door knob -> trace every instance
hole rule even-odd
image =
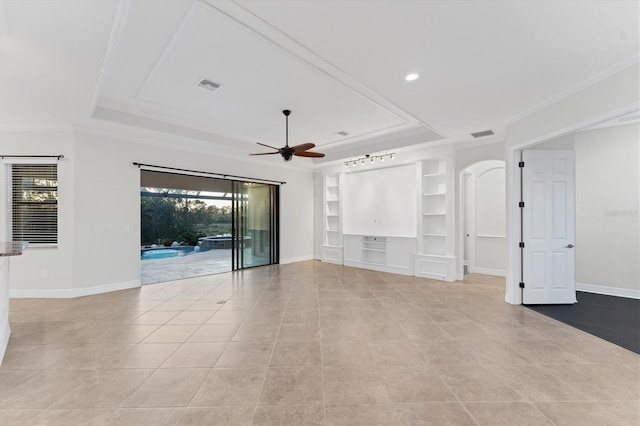
[[[565,247],[570,249],[575,247],[573,244],[569,244],[566,246]]]

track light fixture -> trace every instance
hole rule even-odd
[[[365,165],[365,160],[370,160],[370,163],[374,163],[377,158],[382,163],[387,157],[389,160],[393,160],[395,153],[386,153],[384,154],[374,155],[366,154],[362,157],[355,159],[350,159],[344,162],[345,167],[351,166],[356,166],[359,161],[363,165]]]

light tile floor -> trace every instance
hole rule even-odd
[[[504,279],[468,274],[464,282],[448,283],[363,270],[312,261],[151,285],[136,289],[68,300],[16,299],[11,301],[12,336],[0,374],[0,425],[399,425],[404,424],[459,425],[640,425],[640,356],[524,308],[504,303]]]

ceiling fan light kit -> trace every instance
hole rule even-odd
[[[294,155],[295,156],[314,158],[321,158],[326,155],[318,152],[308,151],[316,146],[312,143],[305,143],[290,147],[288,143],[288,118],[292,111],[286,109],[281,112],[285,115],[286,125],[286,131],[285,146],[280,148],[273,147],[259,142],[257,144],[276,150],[273,152],[249,154],[250,155],[265,155],[280,154],[285,161],[290,161]]]

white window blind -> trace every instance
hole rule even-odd
[[[8,229],[13,241],[27,241],[31,244],[57,244],[58,238],[58,189],[57,164],[31,164],[15,163],[9,165],[7,178],[9,201]]]

